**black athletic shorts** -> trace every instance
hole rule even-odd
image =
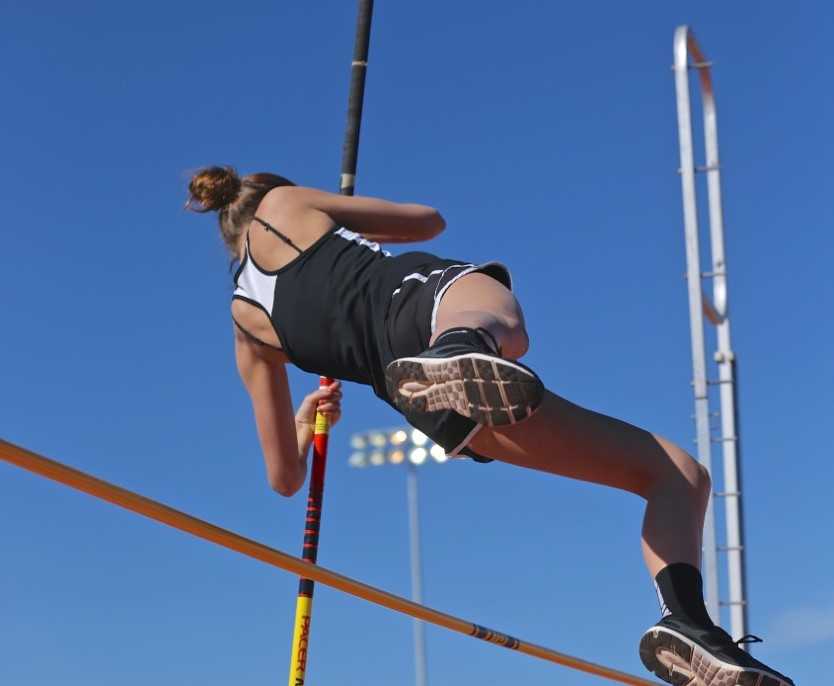
[[[393,292],[385,324],[386,348],[383,361],[385,365],[397,358],[417,355],[428,347],[430,338],[434,334],[439,303],[448,288],[458,279],[467,274],[477,272],[489,275],[508,288],[512,288],[511,273],[502,263],[490,262],[479,265],[438,258],[419,271],[408,274]],[[492,460],[478,455],[467,446],[482,425],[451,410],[422,413],[403,412],[397,408],[405,417],[409,423],[442,447],[449,456],[465,455],[481,462],[488,462]]]

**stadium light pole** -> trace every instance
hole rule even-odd
[[[353,451],[348,460],[350,466],[355,468],[376,467],[388,464],[405,465],[409,527],[411,574],[411,597],[414,602],[422,604],[422,568],[419,517],[417,468],[432,458],[435,462],[444,463],[448,458],[442,447],[431,443],[424,433],[410,427],[395,427],[390,429],[372,430],[352,435],[350,440]],[[413,627],[414,639],[415,686],[427,686],[427,664],[424,623],[415,618]]]

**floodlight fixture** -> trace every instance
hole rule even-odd
[[[390,434],[389,438],[389,442],[393,445],[400,445],[407,441],[408,435],[406,431],[402,429],[397,429]]]
[[[447,462],[448,457],[443,447],[435,443],[430,449],[430,454],[435,461],[439,463]]]
[[[365,452],[355,452],[350,455],[348,462],[349,466],[356,468],[361,468],[367,466],[366,457]]]
[[[369,460],[371,465],[376,466],[381,466],[385,464],[385,454],[381,451],[375,451],[370,454]]]
[[[428,451],[422,447],[417,447],[412,449],[409,455],[409,460],[415,465],[420,465],[426,461],[428,455]]]

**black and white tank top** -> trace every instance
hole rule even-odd
[[[380,365],[376,326],[384,318],[385,308],[392,291],[380,282],[381,265],[390,255],[378,245],[345,228],[334,227],[303,252],[283,234],[259,218],[255,218],[265,229],[296,249],[299,253],[291,262],[277,270],[265,270],[251,256],[248,235],[242,261],[234,276],[235,288],[233,298],[252,304],[267,314],[289,360],[303,370],[336,378],[384,387],[384,382],[377,378]]]
[[[263,228],[294,248],[299,253],[291,262],[277,270],[264,270],[252,257],[247,235],[243,259],[234,277],[235,287],[233,298],[250,303],[267,314],[289,360],[301,369],[315,374],[371,385],[378,396],[389,402],[385,388],[384,367],[400,354],[416,354],[428,345],[433,315],[443,291],[455,278],[478,268],[474,265],[441,258],[427,252],[413,251],[393,256],[378,245],[345,228],[334,227],[303,252],[281,232],[256,217]],[[447,272],[457,275],[450,280],[442,278]]]

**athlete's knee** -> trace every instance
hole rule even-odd
[[[502,353],[505,358],[513,359],[517,359],[525,355],[529,348],[529,337],[526,331],[523,325],[511,329],[507,337],[507,341],[502,349]]]
[[[697,471],[695,481],[693,485],[698,494],[704,502],[708,501],[712,491],[712,481],[711,476],[706,467],[699,463],[697,463]]]
[[[699,499],[704,500],[708,498],[712,488],[712,481],[709,471],[691,455],[679,448],[680,452],[685,456],[683,463],[677,465],[679,471],[688,488],[695,497]]]
[[[680,497],[706,504],[712,489],[711,479],[708,470],[691,455],[674,443],[656,434],[651,435],[655,447],[647,446],[650,455],[655,455],[647,461],[648,468],[643,472],[637,493],[648,498],[659,493],[676,492]]]
[[[502,313],[499,319],[502,329],[501,351],[503,356],[507,358],[514,359],[520,358],[528,351],[530,343],[521,309],[516,300],[513,307]]]

